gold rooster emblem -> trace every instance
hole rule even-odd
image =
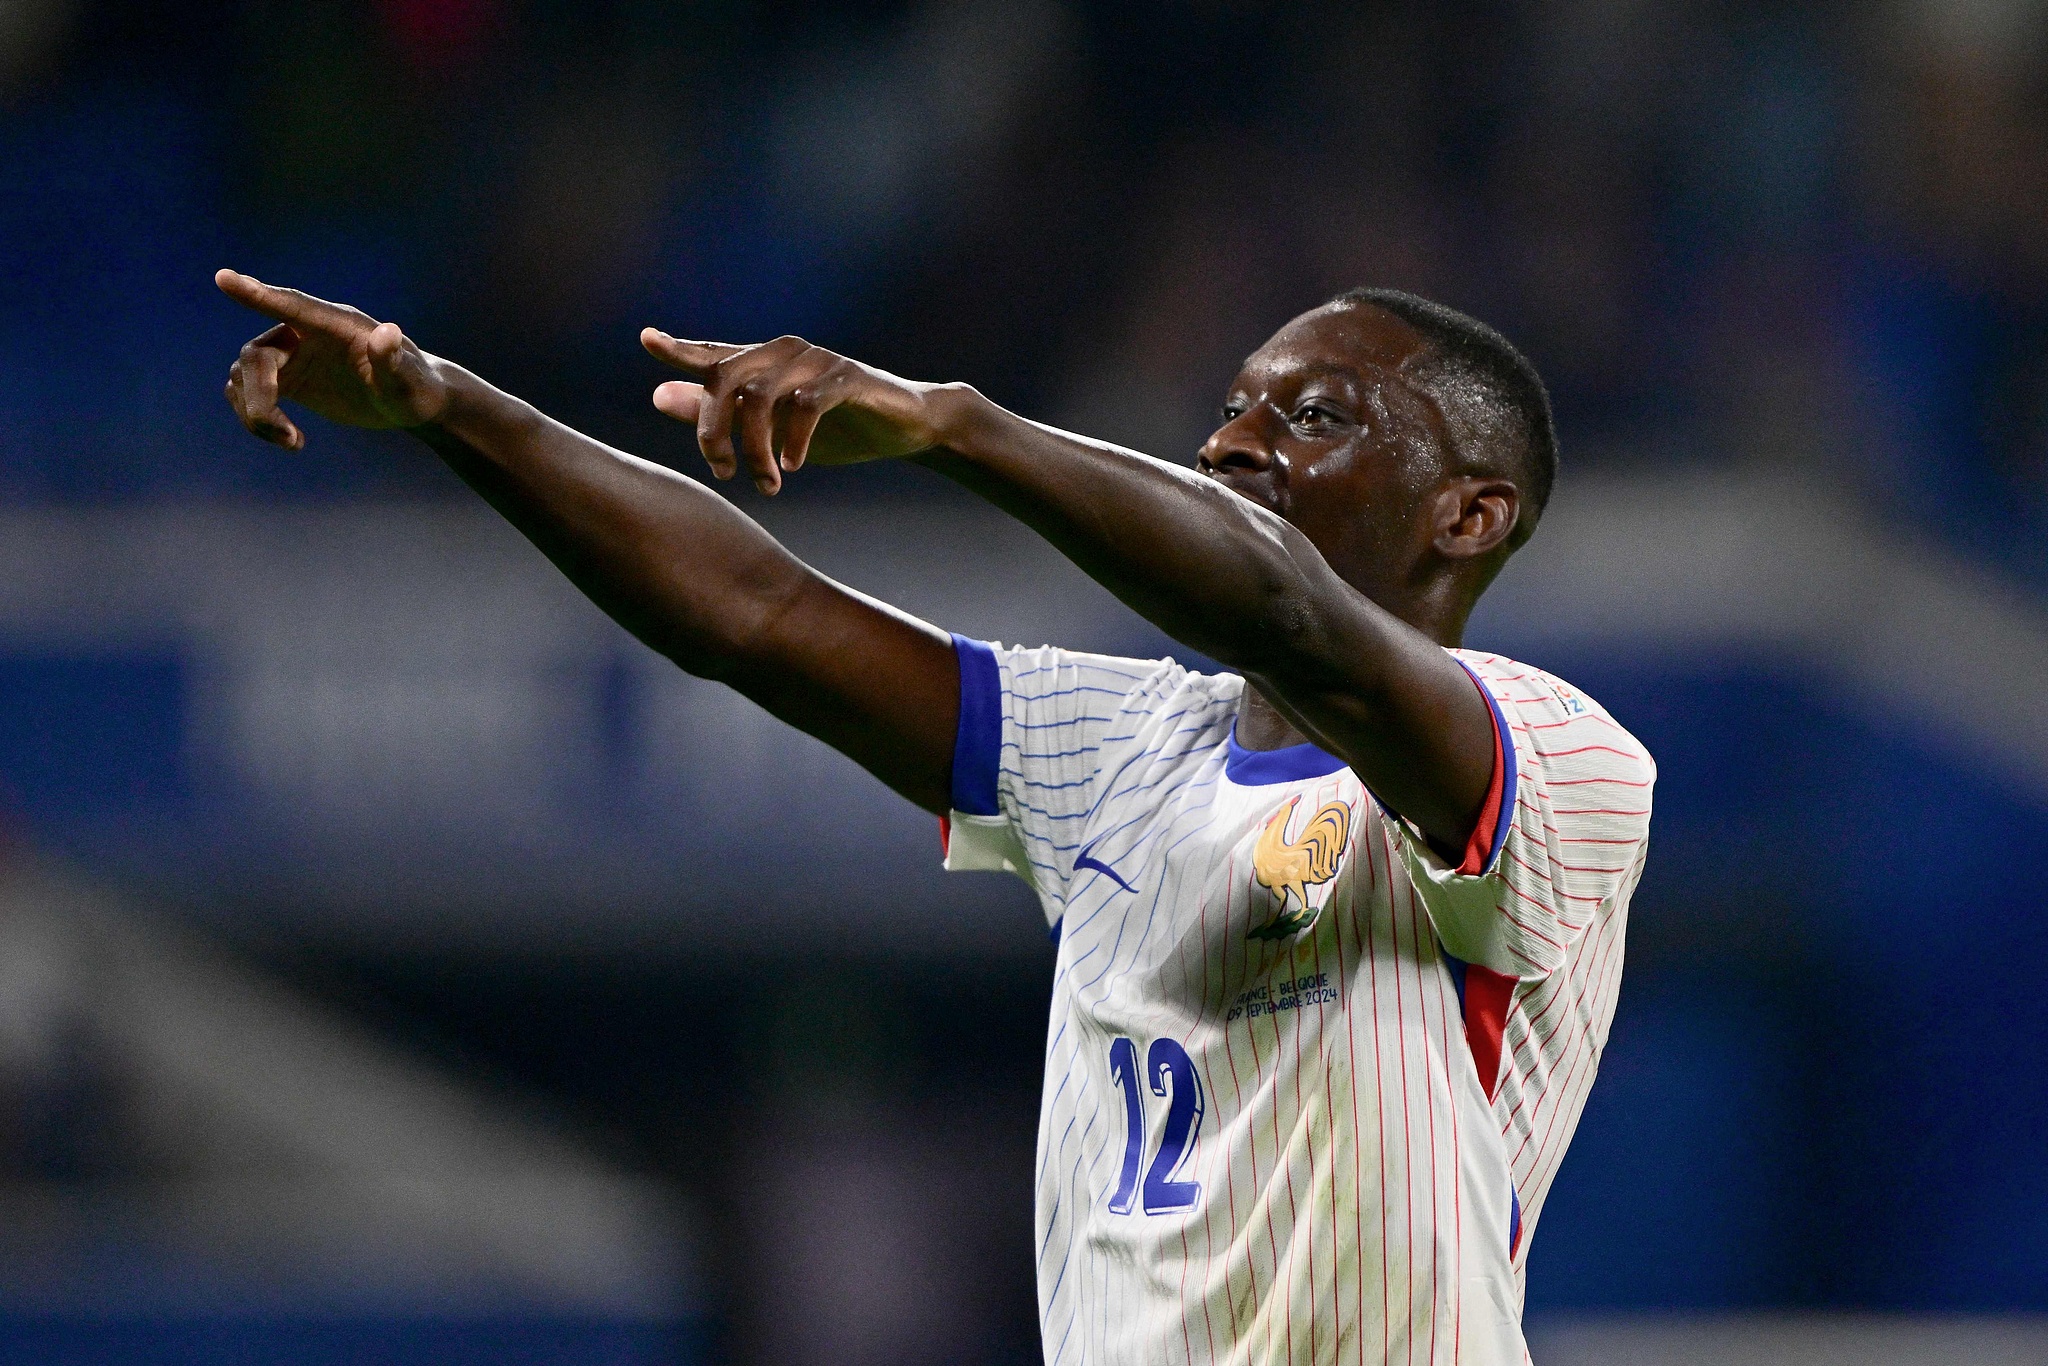
[[[1321,908],[1310,908],[1307,888],[1333,880],[1348,839],[1351,811],[1346,803],[1333,801],[1324,805],[1309,818],[1296,840],[1286,838],[1286,826],[1301,796],[1296,794],[1268,820],[1257,842],[1252,859],[1255,880],[1280,898],[1273,920],[1248,932],[1248,939],[1277,939],[1291,936],[1313,924]],[[1289,891],[1300,904],[1289,910]]]

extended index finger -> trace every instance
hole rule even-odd
[[[276,287],[231,270],[221,269],[215,276],[216,285],[234,301],[276,320],[324,331],[351,331],[366,320],[354,310],[295,290]]]
[[[719,363],[752,348],[747,346],[716,342],[694,341],[673,337],[650,326],[642,331],[641,342],[651,355],[695,377],[702,377]]]

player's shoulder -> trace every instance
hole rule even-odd
[[[1052,645],[1007,645],[995,640],[990,646],[1004,673],[1004,682],[1019,692],[1041,692],[1050,688],[1114,688],[1137,698],[1162,698],[1178,692],[1191,692],[1235,699],[1244,681],[1229,674],[1198,674],[1169,655],[1152,660],[1140,655],[1110,655]]]
[[[1091,694],[1100,705],[1131,714],[1211,712],[1234,712],[1244,680],[1230,674],[1206,674],[1186,667],[1171,657],[1152,658],[1092,653],[1048,645],[1007,647],[995,642],[992,647],[999,664],[1004,686],[1018,702],[1070,694]]]
[[[1579,766],[1639,768],[1648,779],[1655,779],[1655,761],[1641,741],[1589,694],[1547,670],[1508,657],[1487,652],[1459,649],[1450,651],[1477,676],[1502,710],[1518,746],[1539,755],[1579,759]]]

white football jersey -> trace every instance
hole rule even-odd
[[[946,866],[1014,871],[1034,886],[1058,941],[1037,1155],[1036,1258],[1047,1363],[1522,1363],[1522,1281],[1531,1234],[1594,1077],[1617,996],[1628,901],[1643,868],[1654,766],[1645,749],[1588,698],[1540,671],[1495,656],[1454,650],[1495,713],[1497,790],[1458,869],[1379,803],[1339,759],[1311,745],[1247,752],[1233,738],[1242,679],[1193,673],[1175,664],[956,640],[963,682]]]

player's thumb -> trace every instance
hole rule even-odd
[[[439,414],[440,405],[438,389],[426,360],[416,348],[407,346],[402,329],[393,322],[377,324],[367,340],[371,388],[381,403],[414,422],[430,421]]]
[[[657,386],[653,393],[653,405],[661,412],[684,423],[694,425],[699,419],[705,392],[701,385],[684,381],[668,381]]]

